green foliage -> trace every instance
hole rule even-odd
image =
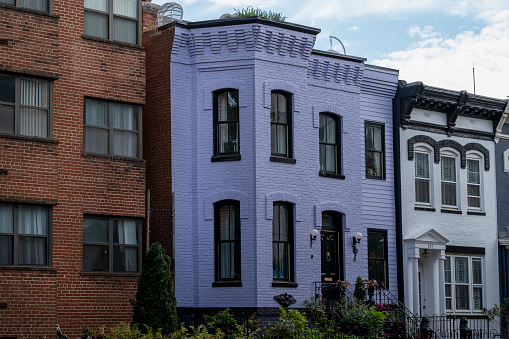
[[[356,299],[363,302],[366,298],[366,293],[365,284],[364,280],[360,277],[357,277],[355,284],[354,292],[353,294]]]
[[[220,330],[227,335],[231,335],[237,333],[239,329],[238,323],[234,317],[230,312],[229,308],[228,308],[215,314],[211,316],[205,315],[205,319],[207,323],[207,328],[210,330]]]
[[[173,281],[170,271],[170,259],[165,253],[163,248],[160,243],[155,243],[150,248],[147,254],[144,266],[138,284],[138,289],[134,300],[131,300],[134,310],[132,324],[142,324],[146,326],[141,327],[145,333],[148,328],[153,328],[160,329],[162,334],[168,334],[178,330],[178,319],[176,309],[176,299],[174,294]]]
[[[286,17],[281,13],[273,12],[269,10],[268,12],[264,10],[258,8],[254,8],[251,6],[246,7],[248,8],[242,9],[234,9],[238,15],[239,17],[243,17],[258,16],[262,17],[279,21],[285,21]]]
[[[345,300],[338,305],[339,307],[338,313],[340,316],[338,320],[338,325],[343,329],[348,329],[355,331],[356,328],[359,333],[364,333],[370,336],[376,336],[382,328],[388,315],[388,311],[377,311],[375,306],[368,306],[361,302],[352,301],[349,305]]]
[[[130,326],[129,324],[123,322],[112,328],[109,332],[103,327],[100,329],[99,336],[105,339],[164,339],[164,337],[159,330],[154,333],[152,329],[145,326],[146,333],[142,333],[139,329],[137,325]]]
[[[298,337],[302,336],[305,332],[307,327],[307,321],[305,313],[301,313],[297,310],[291,309],[287,312],[284,308],[279,306],[281,313],[278,321],[269,328],[267,332],[269,337],[275,337],[283,339],[289,339]]]
[[[216,334],[209,334],[205,325],[201,325],[197,327],[190,326],[189,330],[182,326],[179,331],[173,333],[164,339],[220,339],[226,338],[224,334],[221,330],[217,330]]]

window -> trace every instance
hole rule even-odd
[[[384,177],[385,166],[384,149],[384,125],[382,124],[370,122],[365,122],[365,146],[366,150],[365,154],[366,168],[366,178],[383,179]]]
[[[49,266],[51,246],[50,240],[51,218],[51,209],[46,207],[38,206],[0,204],[0,265],[8,265]]]
[[[30,9],[45,12],[49,12],[49,0],[0,0],[0,3],[12,5],[18,7]]]
[[[368,272],[370,281],[371,280],[375,279],[378,283],[382,283],[386,287],[388,287],[387,270],[387,232],[384,230],[376,230],[368,229]]]
[[[140,221],[133,219],[112,218],[93,216],[85,216],[83,227],[83,271],[88,272],[138,272],[140,258],[139,243],[141,238],[140,233]]]
[[[475,257],[455,255],[456,256],[447,256],[444,263],[445,283],[445,289],[446,309],[453,311],[483,311],[483,278],[482,257]]]
[[[293,281],[293,210],[292,205],[280,202],[276,202],[273,206],[273,279],[276,281]]]
[[[32,137],[49,138],[51,121],[50,114],[50,82],[46,80],[0,75],[0,133],[2,133]]]
[[[238,91],[234,89],[227,89],[214,93],[214,125],[215,142],[214,147],[216,156],[228,157],[233,158],[230,160],[238,160],[240,155],[239,152],[239,116]]]
[[[467,192],[468,208],[475,210],[481,210],[481,186],[480,163],[480,159],[467,159]]]
[[[216,281],[230,281],[235,280],[240,281],[241,277],[241,263],[240,220],[240,206],[238,201],[227,200],[215,204],[215,219],[216,265]]]
[[[431,190],[430,161],[430,153],[416,152],[414,153],[415,161],[415,198],[417,204],[431,204],[430,194]]]
[[[88,153],[93,153],[138,158],[140,157],[141,149],[141,144],[139,132],[140,110],[138,106],[134,105],[103,101],[89,99],[85,99],[84,134],[84,151]]]
[[[291,143],[292,137],[291,132],[291,95],[280,92],[271,92],[271,99],[271,155],[278,157],[291,157]]]
[[[456,208],[457,204],[456,169],[456,158],[451,156],[441,156],[441,179],[442,205],[448,207],[452,207]]]
[[[84,29],[84,34],[88,36],[96,37],[105,39],[133,44],[138,44],[138,22],[139,0],[85,0]]]
[[[320,167],[320,171],[337,174],[341,173],[340,148],[340,125],[339,118],[329,114],[321,113],[319,117],[319,135]]]

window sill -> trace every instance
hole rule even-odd
[[[341,174],[333,173],[331,172],[319,171],[319,176],[333,178],[344,180],[345,178],[345,176]]]
[[[436,210],[435,208],[431,207],[419,206],[415,206],[414,209],[418,211],[424,211],[435,212]]]
[[[467,211],[467,215],[473,215],[482,216],[486,216],[486,213],[481,211]]]
[[[217,281],[212,283],[212,287],[242,287],[242,281]]]
[[[45,11],[40,11],[32,9],[20,7],[18,7],[14,5],[4,4],[0,4],[0,8],[2,8],[14,10],[28,13],[35,14],[57,19],[59,18],[59,16]]]
[[[94,41],[99,42],[113,44],[111,45],[116,45],[130,48],[138,50],[145,50],[145,48],[139,45],[123,42],[110,40],[102,38],[84,35],[82,35],[82,38],[86,40]]]
[[[211,157],[211,162],[219,162],[236,161],[240,161],[241,159],[241,155],[237,153],[235,154],[231,154],[215,155]]]
[[[272,287],[282,287],[293,288],[297,288],[298,286],[298,284],[294,282],[280,281],[273,281],[272,283]]]
[[[383,177],[377,176],[370,176],[366,175],[366,179],[379,180],[385,180],[385,177],[381,176]]]
[[[0,270],[5,270],[24,271],[45,272],[47,272],[53,274],[57,274],[57,271],[52,267],[43,266],[39,267],[35,266],[0,266]]]
[[[285,163],[294,164],[296,163],[296,159],[285,157],[275,156],[271,156],[270,159],[271,162],[276,162]]]
[[[81,276],[98,276],[107,277],[105,276],[112,277],[132,277],[139,278],[140,274],[139,272],[124,272],[126,273],[118,272],[102,272],[96,271],[98,272],[81,272]]]
[[[442,207],[441,212],[442,213],[459,214],[463,214],[461,210],[449,209],[443,209]]]
[[[127,161],[137,163],[144,163],[144,160],[139,158],[126,157],[110,155],[102,154],[87,153],[83,152],[81,157],[88,158],[101,158],[110,160],[123,161]]]
[[[36,142],[53,144],[58,145],[59,143],[60,142],[52,139],[36,137],[24,136],[20,135],[8,134],[0,133],[0,138],[11,139],[25,141],[31,141]]]

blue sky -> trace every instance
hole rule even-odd
[[[473,68],[475,68],[476,94],[505,99],[509,94],[509,0],[314,0],[179,0],[184,12],[183,20],[196,21],[217,19],[224,13],[233,13],[248,6],[283,13],[287,21],[321,29],[315,45],[316,49],[326,50],[330,48],[330,35],[338,37],[345,45],[347,54],[367,58],[367,63],[400,70],[400,79],[408,82],[421,81],[429,85],[455,90],[466,90],[473,94]],[[337,41],[332,47],[338,51],[343,50]],[[160,5],[171,1],[151,0]]]

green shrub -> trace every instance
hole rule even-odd
[[[291,309],[287,311],[280,305],[280,312],[279,320],[270,326],[267,331],[269,337],[276,337],[282,339],[289,339],[298,337],[302,337],[305,333],[307,328],[307,319],[305,313],[301,313],[297,310]]]
[[[205,319],[207,323],[207,328],[210,330],[221,330],[224,334],[229,335],[233,335],[239,331],[239,327],[237,322],[233,315],[230,312],[229,308],[228,308],[215,314],[211,316],[205,315]]]
[[[264,10],[258,8],[254,8],[251,6],[246,7],[248,8],[237,10],[239,9],[234,9],[240,18],[241,17],[258,16],[270,19],[281,21],[285,21],[286,17],[283,16],[282,13],[273,12],[269,10],[268,12]]]
[[[338,304],[337,319],[337,323],[342,330],[345,331],[349,330],[356,333],[372,336],[378,335],[385,323],[385,321],[388,315],[387,311],[377,311],[375,306],[368,306],[363,303],[364,302],[354,301],[347,303],[346,300]]]
[[[160,329],[162,334],[168,334],[178,330],[178,321],[176,309],[176,300],[173,287],[173,280],[170,271],[170,258],[166,255],[162,246],[158,243],[154,243],[150,248],[147,254],[145,262],[138,284],[138,289],[134,300],[131,300],[134,310],[132,324],[142,324],[146,326],[140,327],[145,333],[147,328],[151,328]]]
[[[354,292],[353,294],[356,299],[362,302],[364,302],[366,298],[366,294],[365,283],[363,279],[359,276],[360,277],[357,277],[355,284]]]

